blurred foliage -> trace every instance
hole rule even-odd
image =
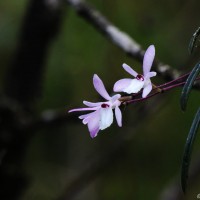
[[[187,182],[189,171],[190,164],[192,152],[195,139],[198,131],[200,120],[200,110],[198,109],[196,114],[194,118],[189,132],[187,137],[185,146],[184,151],[183,159],[181,168],[181,184],[183,192],[185,193],[187,188]]]
[[[198,108],[196,115],[193,119],[193,121],[190,130],[187,137],[185,146],[184,151],[182,164],[181,171],[181,183],[182,189],[184,192],[185,194],[187,186],[187,182],[189,171],[190,163],[192,152],[193,147],[196,136],[196,135],[198,131],[200,120],[199,121],[200,116],[199,113],[200,113]],[[184,85],[181,93],[180,104],[182,110],[185,111],[187,106],[187,104],[189,97],[191,91],[195,81],[198,77],[200,69],[200,63],[198,62],[191,71]],[[191,54],[196,46],[197,48],[198,37],[200,33],[200,26],[194,33],[189,43],[189,51]]]
[[[192,87],[195,81],[198,77],[200,69],[200,64],[199,61],[191,71],[184,85],[181,93],[180,104],[182,110],[185,111],[187,106],[188,101],[190,93],[192,89]]]
[[[157,198],[176,173],[179,173],[183,147],[194,113],[199,104],[199,91],[194,91],[189,99],[192,103],[186,114],[182,113],[179,107],[180,89],[176,89],[147,102],[131,105],[123,111],[123,127],[119,128],[114,125],[108,129],[100,133],[98,137],[92,140],[89,136],[86,126],[82,125],[80,121],[58,127],[58,126],[37,132],[32,139],[26,153],[24,161],[24,169],[30,181],[28,187],[23,196],[22,200],[45,200],[56,199],[62,192],[71,179],[79,173],[83,166],[99,154],[121,134],[130,134],[134,132],[134,137],[122,156],[113,164],[104,170],[103,174],[77,195],[76,200],[89,199],[119,200],[124,199],[152,200]],[[60,34],[49,50],[44,79],[43,92],[41,99],[37,103],[37,113],[49,109],[60,109],[64,112],[71,108],[82,106],[82,100],[96,101],[99,97],[92,86],[92,77],[95,72],[102,78],[108,91],[112,91],[113,83],[120,78],[127,76],[120,65],[125,62],[139,69],[141,64],[127,57],[124,53],[109,42],[99,33],[77,15],[72,8],[68,7],[65,14]],[[151,44],[155,44],[156,50],[156,58],[176,68],[189,71],[196,61],[197,54],[189,57],[187,48],[188,42],[193,32],[199,24],[200,12],[199,13],[200,2],[193,0],[167,0],[162,2],[157,0],[150,1],[146,0],[121,0],[117,1],[95,0],[89,1],[117,26],[129,34],[146,49]],[[6,70],[9,65],[15,51],[21,25],[27,4],[26,0],[8,1],[0,1],[0,54],[1,58],[0,83],[1,89],[3,84]],[[138,122],[136,128],[134,122],[138,115],[143,115],[139,109],[140,104],[145,105],[151,114]],[[200,183],[191,190],[186,199],[194,198],[199,192]],[[198,152],[198,147],[194,152]],[[200,145],[198,141],[196,146]]]

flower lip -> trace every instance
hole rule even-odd
[[[106,90],[104,85],[102,81],[98,76],[97,74],[94,74],[93,79],[93,84],[95,89],[104,99],[108,100],[112,99],[111,98],[107,91]]]
[[[144,76],[142,74],[138,74],[136,77],[137,80],[144,81]]]

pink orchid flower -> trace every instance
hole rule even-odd
[[[150,70],[152,66],[155,55],[155,49],[154,45],[150,45],[146,51],[144,56],[143,63],[143,75],[136,72],[129,66],[127,64],[123,64],[122,66],[126,72],[127,71],[130,74],[135,77],[134,79],[126,78],[120,80],[115,83],[114,86],[113,90],[116,92],[124,92],[129,94],[134,93],[138,93],[143,87],[143,91],[142,96],[144,98],[151,92],[152,88],[152,84],[150,78],[156,76],[156,72],[150,72]]]
[[[110,126],[112,124],[113,120],[113,113],[112,109],[115,109],[115,114],[117,122],[120,127],[122,126],[122,116],[121,111],[119,107],[121,103],[118,99],[122,96],[119,94],[117,94],[111,97],[107,92],[101,79],[95,74],[93,77],[93,83],[94,87],[99,94],[105,99],[108,101],[104,102],[98,102],[96,103],[85,101],[82,103],[89,107],[85,108],[78,108],[70,110],[67,112],[86,111],[93,111],[93,112],[79,116],[79,119],[81,119],[83,123],[83,124],[87,124],[90,134],[92,138],[96,137],[99,131],[99,130],[103,130]]]

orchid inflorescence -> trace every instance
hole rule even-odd
[[[183,79],[187,78],[188,74],[182,76],[177,79],[161,85],[160,86],[156,86],[151,82],[150,78],[154,77],[157,73],[153,71],[150,71],[154,60],[155,54],[155,49],[154,45],[150,45],[146,51],[144,55],[143,62],[143,74],[139,74],[131,68],[131,67],[124,63],[122,66],[124,69],[135,78],[126,78],[119,80],[114,84],[113,91],[116,92],[121,92],[127,95],[120,96],[122,94],[117,94],[110,96],[106,90],[104,85],[102,81],[98,76],[99,75],[94,74],[93,79],[93,83],[95,90],[107,101],[103,102],[97,102],[95,103],[87,101],[83,101],[83,104],[87,106],[86,108],[78,108],[69,110],[68,112],[85,111],[93,111],[89,113],[79,116],[83,123],[83,124],[87,124],[90,134],[92,138],[96,137],[99,131],[105,129],[111,125],[113,121],[113,110],[114,110],[117,123],[120,128],[122,125],[122,115],[121,111],[119,107],[124,104],[128,104],[144,100],[162,92],[169,90],[173,88],[184,84]],[[135,98],[142,93],[142,98]],[[152,90],[154,90],[154,94],[150,94]]]

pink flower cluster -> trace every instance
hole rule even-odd
[[[95,103],[86,101],[83,101],[83,104],[87,106],[86,108],[78,108],[69,110],[69,112],[84,111],[93,111],[89,113],[79,116],[83,123],[83,124],[87,124],[90,134],[92,138],[96,137],[99,131],[105,129],[111,125],[113,121],[113,110],[114,110],[117,123],[120,128],[122,125],[122,115],[121,111],[119,107],[121,104],[120,100],[121,96],[120,94],[115,94],[114,96],[110,96],[106,90],[104,85],[101,79],[95,74],[93,77],[93,83],[94,87],[99,94],[107,101],[103,102],[99,102]],[[135,78],[126,78],[119,80],[114,84],[113,91],[116,92],[123,92],[128,94],[137,93],[143,89],[142,96],[145,99],[152,89],[152,84],[150,78],[156,76],[156,72],[150,72],[152,66],[155,55],[155,49],[154,45],[150,45],[146,51],[144,56],[143,63],[143,75],[136,72],[129,66],[126,64],[121,65],[124,69]]]

